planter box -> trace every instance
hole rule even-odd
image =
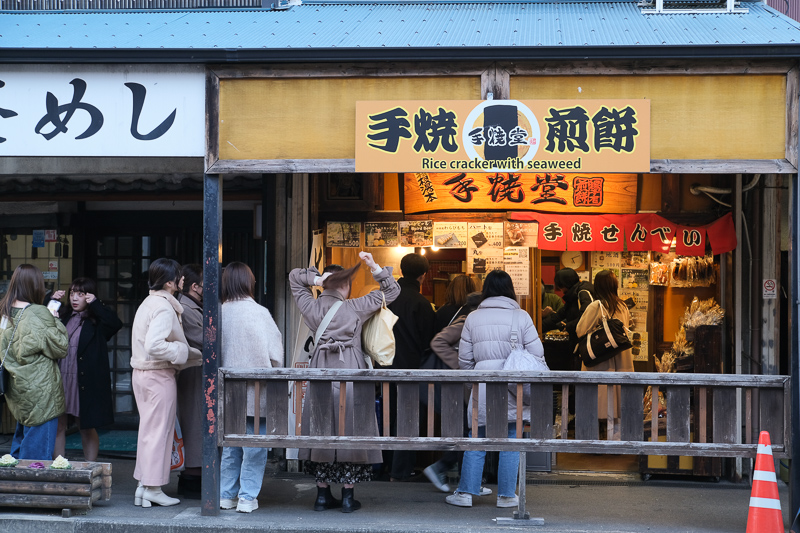
[[[91,509],[94,502],[101,500],[109,500],[111,496],[111,477],[112,467],[111,463],[85,462],[71,462],[72,468],[68,470],[50,469],[51,461],[40,461],[45,465],[46,469],[31,469],[27,466],[36,461],[22,460],[14,467],[0,467],[0,507],[56,508],[61,509]]]

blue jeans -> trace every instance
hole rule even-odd
[[[56,418],[37,426],[25,426],[17,421],[15,433],[12,440],[11,451],[11,455],[17,459],[42,460],[52,460],[57,432],[58,424],[58,418]]]
[[[241,498],[247,500],[253,500],[257,499],[262,486],[268,454],[268,448],[240,447],[224,447],[221,458],[220,471],[220,499],[232,499]],[[254,434],[254,417],[247,416],[247,434]],[[266,429],[266,419],[261,417],[260,434],[265,435]]]
[[[480,491],[486,451],[466,451],[463,458],[460,481],[457,491],[480,496]],[[512,497],[516,495],[518,469],[519,469],[519,452],[499,452],[498,479],[498,496]],[[508,438],[516,438],[516,422],[508,423]],[[485,438],[486,430],[485,426],[479,426],[478,431],[478,438]]]

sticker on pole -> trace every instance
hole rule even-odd
[[[763,290],[762,299],[777,299],[777,280],[773,279],[764,279],[763,286]]]

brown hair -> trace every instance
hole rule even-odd
[[[618,297],[618,281],[613,271],[609,270],[602,270],[596,274],[594,281],[594,290],[597,297],[612,315],[618,310],[622,310],[626,304]]]
[[[221,284],[222,302],[254,298],[255,282],[255,277],[251,270],[246,264],[239,262],[231,262],[223,271]]]
[[[339,267],[342,270],[335,270],[332,264],[330,271],[334,272],[323,281],[322,285],[324,290],[335,290],[344,288],[351,285],[352,279],[360,268],[361,264],[359,263],[354,266],[347,269],[343,269]],[[328,271],[327,267],[325,270]]]
[[[21,264],[15,270],[10,281],[7,292],[0,302],[0,316],[7,316],[11,320],[11,312],[12,306],[15,301],[19,301],[34,304],[42,304],[45,296],[45,288],[43,276],[41,272],[36,266],[29,264]]]
[[[446,305],[463,306],[466,304],[468,294],[478,291],[474,279],[462,274],[455,277],[450,283],[447,288],[446,297]]]

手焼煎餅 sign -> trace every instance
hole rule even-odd
[[[356,103],[356,172],[650,172],[650,101],[644,100],[561,100],[411,101],[361,101]]]

